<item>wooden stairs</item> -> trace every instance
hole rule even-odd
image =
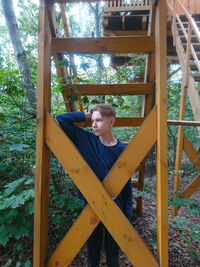
[[[185,117],[186,101],[186,97],[188,94],[195,121],[200,122],[200,94],[199,90],[200,86],[200,17],[198,9],[192,9],[192,16],[190,13],[180,0],[177,0],[175,5],[171,5],[168,0],[168,6],[172,16],[172,24],[171,24],[173,39],[173,44],[176,50],[183,74],[180,98],[180,104],[179,119],[183,121]],[[199,176],[200,167],[199,154],[194,147],[189,141],[185,135],[183,126],[178,126],[178,133],[176,153],[175,171],[174,180],[174,199],[178,196],[180,199],[189,198],[200,188],[200,174]],[[182,162],[182,155],[183,151],[185,152],[197,170],[198,174],[185,189],[180,192],[181,174],[180,174]],[[172,212],[173,217],[178,214],[178,207],[174,206],[173,205]],[[198,1],[193,1],[193,8],[197,2]],[[199,132],[200,134],[200,127],[198,127]]]
[[[189,65],[189,80],[188,89],[187,91],[191,105],[194,117],[194,120],[199,121],[200,121],[200,35],[198,39],[198,36],[192,32],[191,37],[191,49]],[[177,14],[176,31],[176,49],[179,60],[182,70],[183,74],[185,72],[186,66],[187,47],[188,41],[188,25],[189,23],[186,16],[178,16]],[[200,15],[193,15],[193,19],[196,27],[200,33]]]

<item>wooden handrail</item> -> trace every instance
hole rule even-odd
[[[179,0],[177,0],[176,3],[178,3],[182,6],[181,7],[185,13],[188,19],[188,22],[192,29],[195,33],[197,38],[199,38],[198,39],[200,43],[200,32],[194,20],[191,16],[189,12],[187,10]],[[199,61],[194,48],[192,44],[191,43],[190,47],[192,55],[193,55],[194,61],[199,71],[200,71],[200,66]],[[180,15],[176,14],[176,18],[183,32],[184,36],[188,43],[188,35],[179,16]],[[167,0],[167,4],[168,6],[171,10],[174,16],[175,7],[173,7]],[[176,40],[176,30],[174,29],[175,25],[173,25],[173,29],[172,31],[173,35],[173,39]],[[176,45],[176,43],[174,40],[174,45]],[[174,17],[173,19],[173,24],[174,22]]]
[[[180,0],[177,0],[177,4],[178,2],[180,6],[185,13],[186,16],[188,20],[191,25],[191,26],[195,33],[197,38],[198,38],[198,39],[200,43],[200,32],[194,20],[191,15],[181,2]]]
[[[104,12],[110,12],[123,11],[140,10],[149,10],[150,8],[150,0],[113,0],[115,1],[111,0],[113,1],[107,1],[104,10]]]

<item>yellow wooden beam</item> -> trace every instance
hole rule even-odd
[[[46,262],[48,239],[48,213],[49,191],[49,176],[50,154],[49,150],[44,140],[45,134],[45,125],[44,110],[50,111],[50,82],[51,84],[50,74],[51,38],[51,34],[49,30],[48,24],[47,10],[45,4],[45,0],[40,1],[39,14],[39,25],[38,56],[39,60],[38,65],[37,93],[37,122],[36,145],[36,163],[35,186],[34,214],[34,233],[33,266],[36,267],[44,267]]]
[[[57,38],[53,39],[52,44],[52,51],[57,53],[58,52],[65,52],[74,53],[99,54],[122,53],[120,54],[127,53],[146,53],[154,50],[154,37],[148,36],[144,36],[142,37],[110,37],[88,38]]]
[[[119,84],[75,84],[71,85],[71,84],[65,86],[64,94],[65,96],[76,95],[119,95],[123,94],[130,95],[146,95],[153,94],[154,88],[154,84],[153,82],[151,83],[147,83]]]
[[[184,199],[186,198],[190,198],[200,187],[200,175],[199,175],[195,178],[194,178],[192,182],[186,187],[182,193],[181,192],[180,198]]]
[[[196,169],[197,169],[199,173],[200,171],[200,156],[197,152],[193,146],[189,141],[185,135],[184,134],[183,143],[183,148],[185,152],[188,156],[194,165]]]
[[[157,182],[157,239],[158,253],[160,261],[160,266],[164,267],[168,267],[168,178],[167,155],[167,62],[166,57],[167,53],[166,40],[166,31],[167,27],[166,23],[167,19],[166,6],[166,0],[159,0],[156,11],[155,30],[155,46],[156,80],[156,93],[157,115]]]
[[[131,175],[137,168],[140,163],[156,141],[156,135],[155,131],[156,123],[156,108],[145,121],[134,138],[127,147],[115,164],[109,173],[109,180],[110,184],[108,187],[107,176],[103,183],[108,193],[111,185],[114,196],[117,196]],[[53,254],[49,262],[48,267],[55,266],[55,262],[59,266],[68,265],[86,241],[99,222],[98,217],[93,213],[91,208],[88,205],[83,211],[76,222]],[[67,139],[63,132],[58,127],[48,114],[47,131],[47,143],[51,148],[55,155],[57,155],[64,167],[68,169],[73,178],[75,176],[81,180],[85,189],[81,192],[87,190],[89,183],[81,178],[83,174],[85,178],[86,168],[87,170],[87,176],[92,176],[97,179],[90,169],[85,166],[83,173],[79,167],[83,160],[74,150],[71,143]],[[119,237],[122,229],[128,230],[127,234],[123,234],[122,240],[119,243],[121,247],[134,265],[135,266],[158,266],[158,265],[141,240],[133,230],[133,228],[128,226],[127,222],[119,225],[116,221],[116,232],[113,236],[117,235]],[[100,214],[97,215],[105,222],[102,217],[102,207],[104,211],[105,219],[109,215],[111,220],[109,223],[112,225],[114,219],[113,214],[107,214],[105,205],[110,207],[111,203],[104,192],[103,202],[100,207],[97,202],[90,204],[93,208],[95,204],[95,211],[100,208]],[[96,193],[92,187],[92,194],[96,196],[97,192]],[[121,211],[117,219],[117,222],[121,216]],[[83,233],[79,231],[81,224]],[[109,231],[113,234],[112,230],[109,225]],[[53,140],[55,135],[57,136],[56,140]],[[144,145],[143,149],[140,148]],[[75,156],[75,162],[73,159]],[[75,236],[74,233],[78,233]]]
[[[137,127],[142,126],[140,125],[144,122],[145,118],[146,117],[128,117],[124,118],[116,118],[115,122],[114,127]],[[91,121],[84,121],[86,122],[76,123],[77,126],[82,127],[91,127]]]

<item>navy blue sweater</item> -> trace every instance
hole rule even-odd
[[[102,144],[98,136],[97,136],[91,132],[86,131],[74,125],[74,122],[81,122],[85,121],[85,113],[81,112],[71,112],[58,115],[56,118],[59,124],[63,130],[66,134],[76,146],[83,157],[96,175],[101,182],[105,177],[116,161],[126,146],[122,143],[119,140],[116,145],[112,146],[106,146]],[[115,201],[128,219],[130,220],[132,215],[132,209],[133,197],[131,179],[130,179],[125,186]],[[78,191],[78,198],[85,199],[79,191]]]

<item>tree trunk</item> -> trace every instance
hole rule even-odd
[[[2,2],[3,10],[9,32],[10,38],[12,42],[15,54],[16,59],[20,73],[22,76],[22,81],[25,87],[26,91],[26,95],[29,102],[30,107],[33,109],[33,113],[37,112],[36,111],[36,93],[35,86],[32,80],[29,65],[24,48],[21,41],[18,27],[14,10],[13,5],[13,1],[11,0],[1,0]]]
[[[98,3],[97,1],[94,5],[91,3],[89,3],[90,8],[93,13],[95,22],[95,37],[101,37],[101,26],[100,21],[102,13],[102,12],[99,1]],[[103,70],[104,66],[103,61],[102,54],[99,54],[97,60],[97,72],[99,72],[98,81],[98,83],[101,83],[102,81],[102,75],[101,71]],[[105,101],[105,96],[96,96],[95,99],[97,99],[99,102],[104,103]]]

